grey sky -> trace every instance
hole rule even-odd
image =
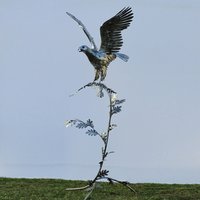
[[[1,26],[0,37],[0,89],[1,93],[0,106],[0,176],[15,177],[52,177],[70,179],[90,179],[95,175],[100,157],[101,143],[96,137],[89,137],[82,131],[71,128],[66,129],[63,122],[67,119],[79,118],[83,120],[92,119],[98,129],[103,131],[107,121],[107,99],[97,99],[94,89],[86,89],[70,99],[68,96],[82,86],[94,79],[94,73],[92,67],[85,56],[77,51],[78,47],[83,44],[89,45],[88,40],[76,23],[64,13],[70,11],[85,24],[95,40],[96,44],[100,46],[99,28],[101,24],[115,14],[125,6],[132,6],[135,17],[132,24],[127,30],[123,31],[124,45],[121,52],[130,56],[128,64],[118,59],[110,65],[105,84],[118,92],[118,96],[127,100],[121,113],[114,118],[114,122],[118,124],[117,128],[113,131],[108,149],[116,152],[107,159],[106,166],[110,171],[110,175],[116,178],[137,182],[200,183],[200,127],[199,123],[200,115],[200,42],[199,38],[200,32],[200,2],[195,0],[173,0],[165,1],[159,0],[111,1],[95,1],[87,0],[63,1],[43,0],[25,1],[0,0],[0,22]]]

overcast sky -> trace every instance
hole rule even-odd
[[[200,47],[200,11],[200,1],[196,0],[134,0],[117,1],[107,0],[98,1],[86,0],[61,1],[47,0],[1,0],[0,5],[0,92],[0,177],[21,177],[77,179],[91,180],[96,174],[100,159],[102,142],[96,137],[89,137],[81,130],[77,130],[73,127],[65,128],[64,120],[78,118],[83,120],[92,119],[100,132],[106,129],[108,110],[108,98],[101,99],[97,98],[95,90],[89,88],[82,91],[75,96],[68,96],[84,85],[93,80],[94,76],[94,71],[85,55],[77,51],[79,46],[85,44],[89,46],[87,38],[78,26],[65,12],[71,12],[85,24],[99,47],[100,43],[99,27],[102,23],[114,15],[125,6],[132,6],[134,13],[134,20],[130,27],[123,32],[124,44],[120,52],[129,55],[130,59],[127,64],[119,59],[110,64],[105,84],[118,92],[118,97],[126,99],[121,113],[115,116],[113,120],[118,126],[112,133],[109,143],[109,151],[116,151],[107,158],[105,165],[106,169],[110,170],[110,176],[117,179],[136,182],[191,183],[200,183]]]

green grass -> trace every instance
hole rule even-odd
[[[83,186],[87,184],[87,182],[81,181],[72,181],[56,179],[24,179],[4,178],[0,178],[0,200],[62,200],[83,200],[87,192],[85,191],[66,191],[65,188],[70,188]],[[132,192],[125,187],[119,184],[99,183],[99,185],[93,192],[90,199],[93,200],[200,200],[200,185],[195,184],[191,185],[169,184],[133,184],[131,185],[137,193]]]

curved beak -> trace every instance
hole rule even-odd
[[[79,50],[77,51],[82,52],[82,49],[80,48],[77,49]]]

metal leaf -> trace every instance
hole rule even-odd
[[[88,126],[87,123],[82,122],[84,121],[79,121],[76,126],[76,127],[80,129],[85,128]]]
[[[86,123],[88,127],[89,126],[92,128],[94,128],[93,121],[89,119],[88,119]]]
[[[65,122],[65,126],[66,128],[70,126],[74,125],[75,121],[74,123],[74,120],[68,120]]]
[[[107,170],[101,170],[98,175],[99,178],[102,178],[108,175],[109,171]]]
[[[95,136],[99,134],[98,133],[97,131],[93,129],[90,129],[85,133],[91,136]]]
[[[112,114],[116,114],[120,112],[121,112],[121,107],[123,106],[114,106],[112,112]]]
[[[115,105],[124,103],[126,100],[124,99],[120,100],[116,100],[115,102]]]

